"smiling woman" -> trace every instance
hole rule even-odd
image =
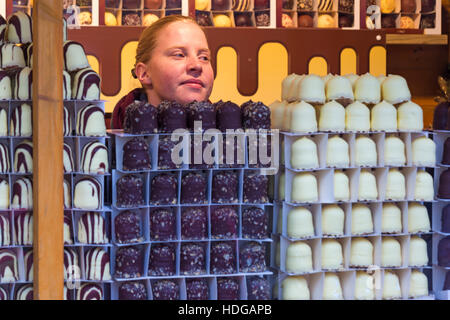
[[[126,107],[135,100],[147,101],[151,104],[157,106],[163,100],[175,101],[181,104],[186,104],[195,100],[200,101],[208,100],[212,90],[214,78],[210,58],[210,52],[204,32],[191,17],[172,15],[159,20],[143,31],[140,38],[136,52],[136,60],[135,67],[132,71],[133,76],[139,80],[143,87],[134,90],[120,100],[115,107],[113,114],[112,125],[115,129],[122,128]]]

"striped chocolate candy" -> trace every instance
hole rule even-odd
[[[7,173],[10,171],[10,167],[9,150],[8,146],[2,143],[0,143],[0,173]]]
[[[12,86],[11,79],[8,73],[4,70],[0,70],[0,100],[11,100],[12,98]]]
[[[72,72],[72,99],[83,100],[100,100],[100,77],[95,71],[90,68],[86,68],[80,70],[76,72]]]
[[[77,291],[77,295],[76,300],[103,300],[103,291],[102,287],[98,284],[92,283],[85,283],[81,285],[81,286]]]
[[[9,293],[4,289],[6,288],[0,287],[0,300],[9,300]]]
[[[32,69],[28,67],[25,67],[15,74],[14,85],[14,98],[18,100],[31,100],[32,98]]]
[[[104,250],[100,248],[93,248],[86,252],[85,257],[85,275],[87,280],[95,280],[99,281],[106,280],[111,280],[110,265],[110,258],[108,253]]]
[[[101,209],[102,205],[101,197],[102,193],[102,189],[100,184],[95,178],[89,177],[84,177],[75,184],[74,197],[74,207],[79,209],[92,210]]]
[[[0,54],[1,68],[5,69],[18,67],[23,68],[26,66],[26,63],[23,51],[20,47],[14,44],[10,43],[5,43],[0,46]]]
[[[0,282],[4,283],[9,282],[14,282],[18,280],[18,274],[17,257],[15,251],[8,249],[0,249]]]
[[[63,187],[64,195],[64,208],[66,209],[71,208],[71,192],[69,182],[68,183],[65,179],[64,181]]]
[[[0,246],[8,246],[11,244],[10,233],[10,222],[9,218],[7,214],[1,214],[0,217]]]
[[[104,111],[99,106],[95,105],[89,105],[79,110],[77,115],[76,134],[82,136],[106,136],[106,129],[104,115]]]
[[[12,201],[11,208],[14,209],[33,209],[33,201],[32,182],[29,178],[23,177],[16,180],[13,185],[12,197]]]
[[[78,254],[74,249],[70,248],[64,248],[64,279],[67,280],[76,280],[81,278],[81,271],[80,262]]]
[[[4,43],[5,35],[6,34],[7,22],[4,17],[0,15],[0,44]]]
[[[33,300],[33,286],[30,284],[28,284],[21,287],[21,288],[17,290],[14,298],[16,299],[14,300]]]
[[[107,243],[108,239],[106,233],[106,225],[105,220],[100,213],[94,212],[89,212],[82,215],[78,222],[78,242],[86,244],[98,244]]]
[[[108,152],[106,146],[102,143],[97,141],[93,141],[85,145],[82,150],[81,163],[81,171],[87,173],[93,173],[102,174],[107,173],[109,169],[108,162]]]
[[[14,219],[14,245],[31,245],[33,242],[33,215],[29,212],[16,212]]]
[[[64,244],[73,244],[73,238],[72,219],[72,215],[70,211],[64,213]]]
[[[67,71],[63,70],[63,99],[66,100],[70,100],[72,96],[71,78],[69,73]]]
[[[331,11],[333,8],[333,0],[319,0],[318,9],[319,12],[324,11]]]
[[[85,53],[84,48],[80,43],[73,41],[65,41],[63,46],[64,60],[64,70],[70,72],[90,67],[88,60]]]
[[[10,128],[10,136],[32,136],[32,112],[31,107],[28,103],[23,103],[14,109],[11,115]]]
[[[64,106],[63,112],[64,116],[63,129],[63,135],[66,136],[70,136],[72,133],[72,124],[69,110]]]
[[[33,143],[27,140],[22,142],[16,146],[14,156],[14,171],[17,173],[33,173],[33,157],[32,159],[33,151]]]
[[[232,3],[232,10],[235,11],[248,11],[250,10],[251,2],[250,0],[233,0]]]
[[[26,13],[22,11],[16,11],[13,15],[9,17],[8,21],[7,34],[7,41],[11,43],[19,43],[23,44],[32,42],[32,21],[31,17]]]
[[[9,209],[10,201],[10,197],[9,192],[10,194],[10,189],[8,180],[4,179],[5,178],[0,178],[0,209]]]
[[[63,159],[64,173],[70,173],[70,172],[74,171],[74,165],[73,154],[71,146],[65,143],[64,142],[63,155]]]
[[[25,276],[26,281],[33,281],[33,252],[32,250],[28,250],[25,254],[24,256],[24,260]]]

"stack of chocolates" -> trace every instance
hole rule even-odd
[[[428,286],[435,257],[431,255],[434,238],[432,233],[431,216],[435,203],[435,189],[433,171],[436,166],[437,147],[432,135],[423,131],[423,115],[421,107],[411,101],[411,96],[406,80],[398,75],[377,78],[370,74],[341,76],[335,75],[320,76],[291,74],[282,82],[282,101],[271,104],[272,127],[282,130],[281,166],[276,180],[275,203],[276,220],[272,267],[281,270],[277,290],[278,299],[412,299],[428,297],[433,288]],[[375,266],[382,270],[375,276],[369,269]],[[380,286],[373,286],[374,281],[381,281]]]
[[[349,28],[356,29],[359,25],[358,19],[359,15],[359,1],[349,0],[282,0],[282,27],[287,28]]]
[[[181,14],[182,8],[181,0],[105,0],[105,25],[110,26],[149,26],[162,17],[177,14]]]
[[[269,265],[270,261],[270,224],[272,212],[271,180],[260,168],[268,169],[272,163],[265,164],[260,156],[250,161],[249,157],[244,157],[246,146],[253,145],[253,137],[268,137],[261,129],[270,129],[270,109],[260,102],[249,101],[240,106],[229,101],[212,104],[208,102],[193,102],[185,106],[165,100],[158,106],[136,101],[127,107],[123,133],[114,132],[113,136],[116,147],[116,167],[112,175],[113,205],[112,228],[113,250],[113,275],[116,281],[113,298],[126,299],[270,299]],[[232,129],[237,130],[236,137],[227,140]],[[181,136],[172,133],[178,129],[185,129]]]
[[[228,27],[265,27],[274,26],[273,17],[271,15],[271,0],[195,0],[196,17],[197,21],[201,26]]]

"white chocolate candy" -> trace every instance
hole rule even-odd
[[[362,102],[362,103],[375,104],[379,103],[381,98],[381,88],[380,83],[377,78],[373,76],[369,73],[366,73],[358,78],[358,79],[355,83],[354,89],[355,91],[355,100]]]
[[[8,120],[8,116],[6,111],[4,108],[0,108],[0,136],[7,136],[8,134],[8,128],[7,124]]]
[[[24,44],[33,42],[32,31],[32,21],[31,17],[26,13],[22,11],[18,11],[8,18],[7,37],[7,41],[11,43]]]
[[[425,206],[418,203],[408,203],[408,233],[428,232],[431,230],[430,219],[427,210]]]
[[[281,98],[283,101],[287,101],[290,89],[294,81],[298,75],[294,73],[291,73],[282,80],[282,89]]]
[[[333,74],[329,73],[326,75],[321,77],[323,82],[324,82],[325,88],[329,80],[333,79],[335,76]]]
[[[340,170],[336,170],[334,173],[334,200],[337,201],[349,201],[350,199],[350,191],[349,180],[347,176],[344,172]]]
[[[358,235],[362,234],[373,233],[374,229],[372,214],[370,209],[367,205],[361,204],[352,204],[352,210],[351,221],[352,227],[351,227],[353,235]]]
[[[428,295],[428,280],[425,274],[417,270],[413,270],[410,277],[409,292],[408,296],[414,298]]]
[[[406,185],[405,176],[397,169],[389,169],[387,176],[386,188],[385,193],[385,199],[390,200],[404,200],[406,196]]]
[[[293,178],[292,185],[291,202],[296,203],[300,203],[317,202],[319,199],[317,178],[313,174],[304,172],[306,173],[300,173],[296,174]]]
[[[287,235],[292,238],[310,237],[314,236],[314,228],[312,214],[307,208],[303,207],[296,207],[290,211],[287,217]]]
[[[26,140],[16,146],[14,156],[14,172],[19,173],[33,173],[33,145],[32,141]]]
[[[305,76],[306,75],[296,75],[289,89],[288,96],[286,100],[290,102],[299,101],[303,100],[300,97],[300,86],[301,82]]]
[[[274,129],[282,129],[284,118],[284,114],[285,110],[284,108],[287,104],[286,100],[281,102],[277,100],[273,102],[268,106],[271,112],[271,128]]]
[[[358,190],[358,200],[361,201],[366,201],[377,200],[378,196],[377,182],[376,179],[375,175],[371,172],[369,170],[363,169],[360,173],[359,177]]]
[[[329,79],[326,83],[326,95],[327,101],[342,99],[347,99],[353,101],[354,97],[351,83],[349,79],[345,77],[336,75]]]
[[[100,77],[95,71],[90,68],[86,68],[78,71],[72,76],[72,99],[85,100],[100,100]]]
[[[12,84],[10,76],[8,75],[6,71],[2,70],[0,70],[0,100],[11,100],[12,98]],[[1,64],[1,59],[0,62]]]
[[[86,173],[103,174],[109,172],[108,152],[106,147],[103,143],[96,141],[92,141],[85,145],[82,150],[81,161],[81,170]]]
[[[342,138],[338,136],[334,136],[329,138],[327,144],[327,150],[326,163],[327,167],[348,167],[350,163],[349,146],[347,142]]]
[[[399,137],[395,136],[389,136],[385,138],[384,147],[384,164],[387,166],[404,166],[406,163],[406,156],[405,145],[403,141]]]
[[[380,84],[380,89],[381,87],[381,86],[384,81],[384,80],[388,77],[384,75],[380,75],[377,77],[377,81],[378,80]]]
[[[85,269],[86,279],[100,281],[111,280],[110,263],[110,258],[108,253],[104,249],[100,248],[93,248],[86,252],[85,257]]]
[[[413,102],[409,101],[400,105],[397,111],[398,119],[398,129],[402,131],[423,131],[423,112],[421,107]]]
[[[25,59],[23,51],[20,47],[16,45],[11,43],[7,43],[0,46],[0,56],[1,68],[5,69],[15,67],[24,68],[26,65]]]
[[[301,276],[289,276],[283,280],[281,285],[282,291],[282,300],[310,300],[310,293],[307,282],[305,278]]]
[[[323,270],[330,270],[339,269],[343,268],[343,257],[342,246],[337,240],[333,239],[322,239],[321,256],[321,266]]]
[[[8,181],[2,178],[0,178],[0,209],[5,210],[5,209],[9,209],[10,201],[10,189]]]
[[[414,199],[420,201],[430,201],[434,200],[434,188],[433,177],[427,172],[423,170],[418,170],[416,174],[416,177],[414,193]]]
[[[390,299],[398,299],[402,297],[400,284],[398,276],[394,273],[392,272],[386,271],[385,270],[384,275],[384,276],[382,298],[387,300]]]
[[[16,73],[14,81],[14,98],[18,100],[31,100],[32,98],[32,69],[28,67],[25,67]]]
[[[291,167],[294,169],[311,169],[319,167],[319,162],[318,155],[317,146],[313,140],[307,137],[301,137],[296,140],[292,143],[291,150]]]
[[[100,244],[107,243],[108,239],[106,233],[106,225],[105,220],[100,213],[96,212],[89,212],[84,214],[80,218],[78,222],[78,242],[86,244]]]
[[[365,105],[360,102],[356,101],[345,108],[345,123],[346,131],[353,132],[365,132],[370,130],[370,110]]]
[[[18,271],[18,265],[16,253],[15,251],[8,249],[0,249],[0,262],[2,266],[0,276],[0,283],[9,283],[17,281],[19,276]]]
[[[23,103],[14,109],[11,115],[10,128],[10,136],[32,136],[32,112],[31,107],[28,103]]]
[[[88,105],[78,111],[77,120],[76,131],[77,135],[88,136],[106,136],[106,129],[104,115],[104,111],[99,107],[95,105]]]
[[[299,85],[298,100],[303,101],[314,104],[325,104],[325,88],[323,80],[318,76],[313,74],[309,74],[304,77],[301,81]]]
[[[434,167],[436,164],[436,145],[434,141],[429,138],[425,136],[420,137],[415,139],[412,143],[412,161],[413,165],[417,166],[426,167]]]
[[[427,265],[429,260],[428,257],[427,248],[427,244],[425,240],[417,236],[413,236],[410,238],[409,249],[409,256],[408,265],[411,266],[417,267],[418,266],[425,266]]]
[[[356,274],[355,289],[354,296],[355,300],[374,300],[375,298],[375,280],[373,276],[363,271],[358,271]]]
[[[373,107],[371,111],[371,131],[397,131],[397,111],[393,105],[385,101],[382,101]]]
[[[354,91],[355,88],[355,85],[357,80],[358,80],[360,76],[352,73],[351,74],[347,74],[343,76],[350,80],[350,82]]]
[[[325,300],[342,300],[344,299],[341,285],[339,278],[336,274],[332,273],[325,273],[322,299]]]
[[[350,266],[357,267],[367,267],[373,265],[374,259],[374,248],[372,242],[365,238],[352,238],[351,244],[350,261]]]
[[[343,132],[345,129],[345,108],[339,103],[335,101],[330,101],[320,107],[319,129],[320,131]]]
[[[339,206],[335,204],[327,204],[322,207],[322,233],[325,235],[344,235],[344,226],[345,214],[343,209]]]
[[[355,165],[362,167],[373,167],[377,166],[377,158],[378,160],[376,143],[370,138],[365,136],[358,136],[355,140]]]
[[[90,66],[87,57],[85,53],[84,48],[80,43],[73,41],[66,41],[63,46],[64,58],[64,69],[69,72],[87,68],[91,67]]]
[[[290,273],[302,273],[309,272],[313,271],[312,256],[312,252],[310,246],[305,242],[297,241],[299,242],[294,242],[289,244],[286,251],[286,262],[285,260],[286,267],[286,271]]]
[[[401,246],[399,242],[395,238],[391,237],[382,237],[381,260],[381,267],[400,267],[402,264],[402,259]]]
[[[402,215],[400,210],[398,206],[392,203],[384,203],[382,209],[382,220],[381,231],[384,233],[398,233],[402,231]]]
[[[392,104],[397,104],[406,101],[411,100],[411,94],[406,81],[404,78],[398,75],[389,75],[383,82],[381,86],[382,88],[382,95],[383,99]]]
[[[101,199],[102,193],[101,186],[99,182],[95,179],[91,177],[84,177],[75,184],[74,191],[74,207],[80,209],[90,210],[101,209],[102,203]]]
[[[290,131],[298,133],[305,133],[316,132],[317,128],[316,111],[314,107],[306,102],[302,101],[300,102],[294,103],[290,105],[290,115],[291,113],[290,122]]]

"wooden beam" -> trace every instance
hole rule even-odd
[[[62,1],[46,0],[35,0],[33,11],[33,156],[33,169],[34,237],[34,300],[63,300],[63,210],[63,79],[63,65],[62,48],[63,44],[62,23]]]

